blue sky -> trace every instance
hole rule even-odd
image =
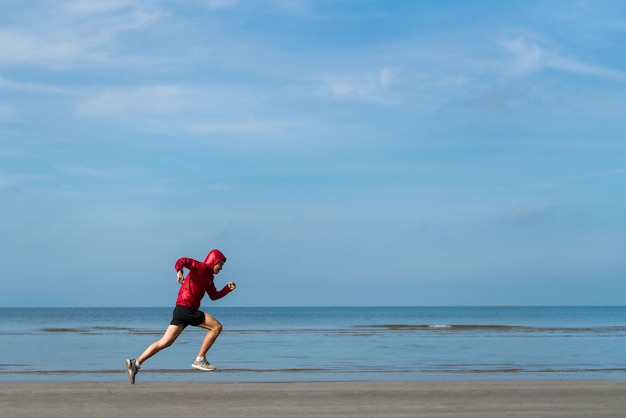
[[[220,248],[229,260],[216,282],[236,281],[239,288],[216,306],[310,305],[624,305],[626,301],[626,5],[619,1],[518,1],[202,0],[179,2],[152,0],[98,0],[38,1],[4,0],[0,6],[0,306],[171,306],[178,290],[173,264],[181,256],[202,259],[211,248]]]

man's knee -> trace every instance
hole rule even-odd
[[[222,324],[216,319],[212,316],[208,314],[206,314],[205,321],[205,323],[201,326],[217,334],[221,333],[222,329]]]

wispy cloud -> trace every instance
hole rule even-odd
[[[95,14],[99,15],[123,9],[132,8],[137,3],[132,0],[101,0],[97,1],[85,0],[72,0],[62,5],[62,9],[68,13],[74,15],[86,15]]]
[[[215,10],[222,9],[231,8],[237,5],[238,4],[238,0],[203,0],[202,3],[205,7],[211,10]]]
[[[574,59],[564,58],[566,57],[552,56],[547,64],[548,67],[568,72],[584,75],[602,78],[610,79],[622,82],[626,82],[626,73],[624,72],[578,61]]]
[[[19,31],[0,29],[0,62],[11,63],[26,63],[38,66],[48,67],[52,65],[55,66],[78,57],[85,49],[85,41],[76,39],[66,38],[62,38],[57,35],[53,35],[45,33],[38,34],[28,33],[22,33]]]
[[[138,87],[125,89],[110,89],[84,100],[76,106],[79,113],[93,117],[123,119],[144,119],[150,117],[159,118],[191,110],[204,99],[205,107],[212,107],[216,104],[209,98],[206,90],[202,93],[193,88],[173,85],[161,85],[157,86]]]
[[[542,182],[544,183],[538,183],[531,185],[532,190],[533,189],[544,190],[548,190],[557,189],[562,187],[562,184],[558,183],[546,182]]]
[[[333,95],[338,98],[344,98],[377,102],[384,103],[390,100],[385,94],[392,84],[400,71],[398,68],[385,67],[374,73],[366,75],[354,75],[334,77],[329,77],[326,81],[328,87]]]
[[[230,188],[227,185],[219,183],[215,183],[217,184],[208,184],[210,185],[206,186],[206,190],[210,192],[221,192],[226,191]]]
[[[83,165],[68,165],[60,168],[66,172],[73,175],[78,175],[82,177],[104,178],[108,178],[112,176],[110,170],[106,170],[90,167]]]
[[[9,173],[4,171],[0,171],[0,190],[15,189],[19,189],[24,186],[28,184],[38,182],[45,181],[48,177],[40,175],[20,174]]]
[[[538,222],[544,219],[552,212],[552,208],[534,208],[519,204],[507,211],[504,215],[504,222],[510,224],[526,224]]]
[[[247,135],[255,135],[258,137],[274,137],[284,135],[286,129],[290,127],[291,123],[287,121],[258,120],[240,120],[227,122],[216,120],[214,121],[193,122],[186,125],[186,132],[195,134],[206,135],[223,134],[234,135],[238,134]]]
[[[250,93],[239,89],[219,86],[160,85],[123,89],[110,90],[85,99],[76,106],[77,112],[84,117],[122,122],[150,131],[158,131],[165,134],[182,133],[196,135],[213,135],[217,134],[236,135],[254,135],[258,137],[279,137],[293,124],[289,121],[254,115],[260,112],[254,109],[262,105],[250,97]]]
[[[305,0],[272,0],[272,4],[278,9],[288,11],[286,12],[292,13],[301,14],[308,11],[308,2]]]
[[[86,62],[101,62],[103,58],[112,53],[108,48],[112,48],[111,41],[123,32],[135,30],[156,23],[159,19],[159,13],[140,10],[123,8],[121,13],[103,13],[116,11],[130,3],[114,1],[101,3],[96,1],[92,6],[83,1],[70,3],[61,9],[43,10],[47,15],[45,21],[27,22],[20,26],[6,26],[0,29],[0,62],[29,64],[39,67],[67,68],[78,65],[83,67]]]
[[[61,93],[65,92],[65,90],[56,86],[37,83],[25,82],[19,82],[7,79],[1,76],[0,77],[0,89],[17,91],[29,93]]]
[[[100,15],[106,13],[117,11],[121,9],[133,8],[138,4],[137,0],[101,0],[97,1],[85,0],[72,0],[64,3],[62,7],[63,10],[71,14],[83,15],[92,14]]]
[[[234,7],[239,3],[239,0],[203,0],[202,3],[205,7],[211,10],[226,9]]]
[[[545,54],[541,48],[536,44],[521,38],[517,38],[515,39],[508,39],[501,42],[501,44],[506,50],[510,52],[512,56],[511,63],[512,70],[516,73],[524,73],[541,69],[545,64]]]
[[[523,37],[515,37],[500,41],[500,45],[511,54],[510,69],[514,74],[523,74],[548,69],[553,69],[576,74],[609,79],[620,81],[626,81],[626,73],[621,71],[583,62],[575,58],[567,57],[561,55],[557,52],[542,46],[537,42]]]
[[[11,120],[16,115],[16,111],[12,105],[7,103],[4,103],[0,102],[0,120]]]

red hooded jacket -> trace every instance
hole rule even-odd
[[[214,300],[221,298],[231,291],[227,285],[218,292],[214,284],[214,278],[213,267],[221,261],[225,261],[226,257],[217,249],[213,249],[208,254],[203,263],[190,258],[181,258],[177,260],[174,266],[177,272],[186,267],[189,271],[179,291],[176,306],[184,306],[195,309],[198,309],[205,292],[209,294],[210,298]]]

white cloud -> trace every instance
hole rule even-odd
[[[18,61],[16,62],[49,59],[51,56],[52,52],[38,46],[38,40],[31,35],[24,35],[10,30],[0,29],[0,60],[5,62]]]
[[[19,91],[23,92],[32,93],[62,93],[65,91],[60,88],[55,86],[37,83],[21,82],[12,81],[0,76],[0,89]]]
[[[290,124],[290,123],[282,121],[252,120],[238,120],[229,122],[219,121],[208,121],[194,122],[187,125],[186,128],[189,133],[204,135],[219,134],[252,134],[266,136],[274,136],[281,135]]]
[[[228,186],[227,186],[223,184],[211,184],[206,187],[206,189],[207,191],[212,192],[220,192],[228,190]]]
[[[14,174],[0,171],[0,190],[8,189],[12,189],[19,188],[27,184],[46,180],[45,176],[36,175]]]
[[[132,10],[119,14],[87,16],[78,16],[72,13],[64,14],[54,10],[42,11],[47,14],[46,20],[33,23],[27,22],[15,27],[5,27],[0,30],[0,63],[24,63],[46,68],[51,67],[59,67],[64,68],[76,66],[84,66],[86,62],[99,62],[110,53],[111,43],[121,32],[136,30],[156,23],[160,18],[159,13],[149,13],[138,10]]]
[[[10,120],[14,118],[16,114],[15,109],[9,104],[4,103],[0,102],[0,120]]]
[[[162,85],[158,86],[141,87],[106,91],[84,101],[77,106],[79,113],[90,116],[104,118],[119,118],[123,119],[149,117],[158,117],[175,114],[186,108],[192,108],[198,99],[192,97],[199,95],[194,89],[177,86]]]
[[[544,66],[542,49],[538,45],[529,42],[524,39],[518,38],[516,39],[506,40],[501,43],[503,47],[513,54],[512,64],[513,72],[522,73],[533,71],[540,69]]]
[[[536,42],[530,41],[524,38],[514,38],[505,40],[499,43],[513,56],[510,63],[510,68],[514,74],[523,74],[543,70],[548,68],[576,74],[612,79],[620,81],[626,81],[626,73],[583,62],[573,58],[564,57],[553,51],[547,50],[543,48]]]
[[[383,89],[387,88],[392,82],[399,72],[399,69],[393,68],[385,68],[381,70],[379,74],[379,78],[380,84]]]
[[[560,188],[563,186],[562,185],[558,183],[545,182],[543,183],[532,184],[531,188],[536,189],[543,190],[547,190]]]
[[[389,103],[389,97],[385,94],[399,72],[399,69],[386,67],[378,71],[375,75],[371,74],[367,75],[352,75],[337,77],[329,77],[326,81],[327,86],[335,97],[377,102],[384,103]]]
[[[552,211],[549,209],[543,208],[539,209],[519,204],[521,205],[517,205],[505,213],[504,219],[506,223],[515,224],[522,224],[533,223],[543,219]]]
[[[100,178],[104,178],[111,177],[111,173],[100,169],[96,169],[92,167],[90,167],[79,165],[63,166],[62,169],[70,174],[77,175],[82,177],[86,176],[89,177]]]
[[[172,123],[178,126],[182,123],[192,123],[196,126],[202,126],[202,122],[210,119],[232,120],[247,112],[247,108],[250,104],[247,93],[223,87],[184,85],[155,85],[122,89],[112,89],[95,95],[82,101],[77,106],[77,111],[84,116],[96,118],[135,121],[138,125],[151,120],[155,121]]]
[[[180,85],[160,85],[107,91],[87,99],[78,104],[76,109],[79,114],[85,117],[115,121],[127,123],[145,130],[167,134],[180,133],[195,135],[252,135],[256,137],[275,138],[282,137],[294,123],[276,118],[268,119],[262,116],[255,116],[255,108],[260,105],[251,99],[248,92],[224,87]]]
[[[203,3],[207,8],[211,10],[215,10],[229,8],[236,6],[238,2],[238,0],[204,0]]]
[[[626,73],[623,72],[605,68],[599,66],[588,64],[571,59],[555,56],[549,59],[546,66],[556,69],[578,74],[602,78],[613,79],[619,81],[626,81]]]
[[[607,174],[612,175],[621,175],[626,174],[626,168],[618,168],[611,170],[607,171]]]
[[[302,0],[273,0],[272,4],[278,9],[286,11],[290,13],[300,14],[308,11],[307,2]]]
[[[71,14],[81,15],[96,14],[101,14],[119,10],[120,9],[131,7],[135,4],[135,1],[123,0],[100,0],[96,1],[88,0],[74,0],[68,2],[63,5],[63,10]]]

